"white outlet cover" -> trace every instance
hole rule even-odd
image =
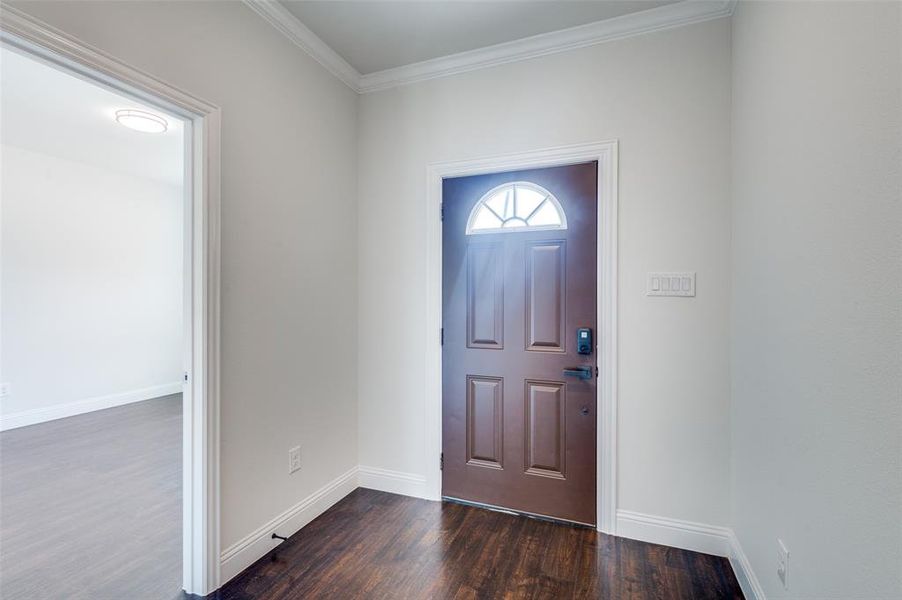
[[[300,448],[301,447],[297,446],[289,449],[289,473],[293,473],[297,471],[301,468],[301,457]]]
[[[0,398],[5,397],[9,395],[11,390],[11,384],[7,382],[3,382],[5,383],[0,383]]]
[[[696,295],[696,276],[695,272],[654,272],[648,274],[646,296],[660,296],[693,297]]]
[[[777,575],[783,585],[784,589],[788,589],[788,582],[789,552],[784,543],[781,539],[777,539],[778,545],[778,552]]]

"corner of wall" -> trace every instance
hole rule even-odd
[[[730,528],[728,537],[729,545],[729,560],[746,600],[767,600],[762,587],[756,576],[749,560],[742,548],[740,543],[734,531]]]

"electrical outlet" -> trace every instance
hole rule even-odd
[[[7,382],[2,382],[4,383],[0,383],[0,398],[6,397],[10,394],[11,388],[11,384]]]
[[[297,471],[301,468],[301,454],[300,447],[296,446],[289,450],[289,473],[293,473]]]
[[[788,589],[788,580],[789,552],[782,540],[777,539],[778,549],[777,575],[783,585],[784,589]]]

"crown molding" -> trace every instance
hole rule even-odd
[[[321,39],[279,3],[275,0],[243,0],[244,4],[259,15],[290,40],[306,52],[326,69],[353,90],[360,93],[359,82],[361,75],[345,60]]]
[[[702,22],[732,15],[738,0],[686,0],[631,14],[468,51],[362,75],[278,2],[274,0],[242,0],[247,5],[357,93],[369,93],[409,84],[581,48],[619,39]]]
[[[398,86],[539,57],[651,32],[693,24],[732,15],[736,0],[685,0],[680,2],[622,16],[534,36],[364,75],[360,77],[359,88],[361,93],[378,91]]]

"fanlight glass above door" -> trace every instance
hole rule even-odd
[[[532,182],[520,181],[498,186],[489,191],[479,200],[470,213],[467,223],[466,234],[508,233],[541,230],[561,230],[567,228],[566,216],[559,201],[546,189]]]

